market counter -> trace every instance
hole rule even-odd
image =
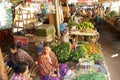
[[[72,35],[76,35],[85,36],[93,36],[98,35],[100,34],[96,31],[92,32],[94,33],[89,33],[77,31],[75,31],[71,32]]]
[[[116,26],[115,24],[115,20],[113,21],[114,20],[110,20],[104,19],[104,23],[108,25],[107,29],[108,29],[111,33],[113,29],[114,29],[120,32],[120,27]]]
[[[96,42],[99,38],[100,35],[99,34],[95,29],[93,32],[89,32],[89,33],[77,31],[73,31],[69,34],[74,35],[76,36],[76,41],[79,42],[86,40],[89,42]],[[85,38],[89,36],[94,36],[95,37],[96,35],[96,38],[89,40],[91,39]]]

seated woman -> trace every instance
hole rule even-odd
[[[15,44],[14,43],[9,46],[9,50],[8,51],[10,52],[8,52],[10,56],[10,59],[7,63],[8,66],[13,67],[14,67],[15,64],[19,62],[23,62],[27,64],[28,66],[32,66],[34,64],[34,60],[32,58],[27,52],[23,50]]]
[[[43,51],[42,52],[39,56],[38,58],[39,70],[40,76],[42,80],[62,80],[66,74],[68,70],[68,66],[65,64],[61,64],[59,65],[57,58],[54,52],[52,52],[49,44],[47,43],[45,43],[43,47]]]
[[[29,73],[28,65],[25,63],[17,63],[15,67],[14,68],[14,72],[12,76],[11,80],[31,80]],[[17,64],[18,64],[18,65],[17,66]]]

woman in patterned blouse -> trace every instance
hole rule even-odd
[[[15,44],[14,43],[10,45],[9,48],[9,52],[8,52],[10,55],[10,61],[7,62],[7,65],[11,67],[14,67],[15,64],[19,62],[23,62],[27,64],[28,66],[32,66],[34,64],[34,60],[32,58],[27,52],[20,48]]]
[[[29,73],[28,65],[25,63],[16,63],[19,64],[15,66],[14,69],[14,73],[11,79],[12,80],[31,80]]]
[[[59,64],[56,56],[54,52],[51,51],[51,48],[50,48],[48,43],[44,44],[43,48],[43,52],[39,55],[38,60],[39,68],[40,76],[42,80],[62,80],[63,78],[66,74],[68,70],[68,68],[66,64]]]

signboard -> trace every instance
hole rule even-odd
[[[25,49],[28,49],[28,38],[19,36],[14,36],[14,40],[15,44],[16,44]]]

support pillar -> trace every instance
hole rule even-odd
[[[1,47],[0,48],[0,80],[8,80],[8,76],[7,75],[5,66],[2,54]]]

